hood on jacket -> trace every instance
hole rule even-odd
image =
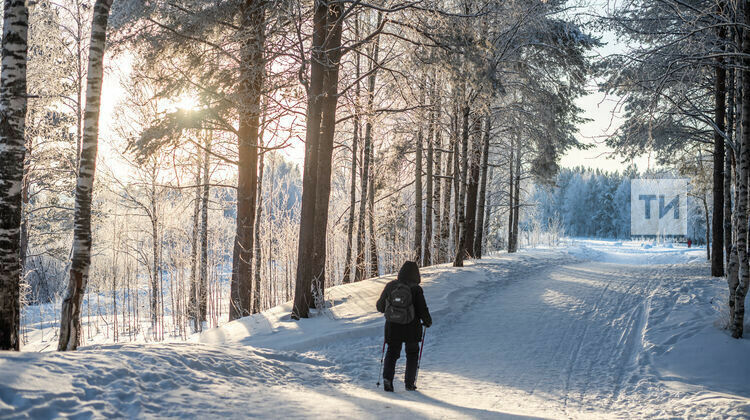
[[[403,282],[407,284],[418,284],[421,282],[421,278],[418,266],[416,262],[412,261],[406,261],[402,266],[398,274],[397,279],[399,282]]]

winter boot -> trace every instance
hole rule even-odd
[[[405,389],[408,391],[416,391],[417,389],[416,385],[412,383],[406,383],[405,385]]]
[[[388,392],[394,392],[394,389],[392,380],[386,379],[384,379],[383,382],[383,386],[385,391]]]

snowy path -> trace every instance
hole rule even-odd
[[[718,316],[714,307],[724,284],[703,276],[705,265],[688,252],[666,249],[647,254],[596,243],[583,243],[571,251],[535,250],[511,256],[500,254],[459,270],[443,266],[424,270],[426,296],[436,322],[428,332],[417,394],[403,390],[403,357],[397,368],[396,394],[387,394],[375,387],[382,337],[382,319],[370,309],[386,278],[338,288],[341,303],[328,314],[299,324],[286,320],[287,307],[270,311],[257,319],[233,323],[203,335],[200,343],[145,345],[112,345],[70,353],[25,353],[0,356],[0,372],[11,372],[10,379],[0,380],[0,417],[52,418],[57,416],[104,417],[221,417],[390,418],[540,418],[750,417],[750,340],[735,341],[713,325]]]
[[[431,349],[436,360],[425,363],[425,368],[436,367],[425,388],[437,382],[436,390],[449,400],[456,397],[449,389],[442,389],[441,384],[451,383],[480,397],[474,403],[493,409],[510,409],[514,412],[560,417],[579,417],[589,413],[599,417],[606,413],[651,416],[679,415],[683,412],[674,404],[675,395],[664,390],[649,370],[648,359],[640,354],[652,300],[662,283],[681,278],[678,268],[640,268],[601,263],[578,263],[548,269],[525,278],[517,278],[505,287],[493,288],[476,310],[438,330],[437,344]],[[703,414],[718,414],[712,404],[705,402]],[[459,362],[463,360],[483,360],[484,364]],[[493,263],[484,266],[494,277]],[[483,325],[479,330],[471,325]]]

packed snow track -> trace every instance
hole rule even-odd
[[[724,280],[708,277],[702,251],[676,247],[646,247],[633,243],[577,241],[562,249],[541,249],[491,256],[458,269],[443,265],[423,270],[423,288],[435,322],[427,333],[417,393],[403,390],[403,355],[397,367],[396,392],[388,395],[376,386],[382,342],[382,319],[374,310],[374,302],[389,276],[330,289],[333,307],[314,318],[297,323],[288,319],[288,307],[282,306],[195,336],[190,343],[135,344],[88,347],[78,352],[1,354],[0,418],[107,417],[221,417],[387,418],[645,418],[649,417],[750,418],[750,339],[733,340],[723,328]]]

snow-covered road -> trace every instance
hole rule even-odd
[[[337,305],[324,315],[298,324],[287,319],[288,308],[281,308],[204,333],[196,343],[148,345],[111,345],[70,353],[25,353],[0,356],[0,372],[8,377],[0,382],[0,417],[112,416],[129,417],[204,417],[211,414],[224,417],[461,418],[539,417],[545,418],[750,417],[750,340],[734,340],[720,327],[724,282],[703,275],[708,272],[700,252],[678,248],[644,249],[636,245],[583,240],[563,250],[532,250],[513,255],[499,254],[459,269],[442,266],[424,270],[424,289],[436,323],[427,333],[418,393],[407,393],[399,382],[394,395],[375,388],[382,338],[382,319],[372,310],[385,278],[332,289],[330,294]],[[403,376],[403,357],[397,367],[397,380]]]
[[[719,401],[709,392],[683,393],[667,389],[651,363],[650,352],[642,352],[649,330],[659,328],[662,321],[669,316],[679,293],[671,293],[668,289],[679,285],[689,273],[679,267],[626,266],[607,263],[587,262],[555,266],[517,277],[502,287],[490,287],[476,309],[438,329],[436,343],[431,349],[434,356],[425,367],[434,371],[423,380],[426,389],[434,387],[442,399],[460,401],[465,397],[454,394],[445,384],[452,384],[478,397],[471,402],[474,407],[553,417],[613,416],[658,417],[682,416],[688,413],[701,416],[731,414],[736,406]],[[484,265],[492,277],[498,276],[493,260]],[[482,363],[463,363],[474,360]]]

